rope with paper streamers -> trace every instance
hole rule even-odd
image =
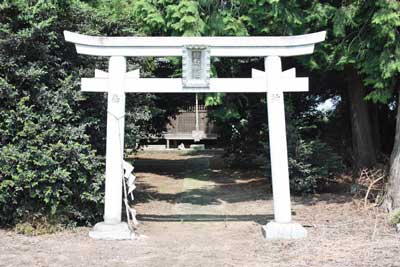
[[[123,161],[124,176],[123,177],[124,202],[126,210],[127,221],[129,226],[131,230],[132,231],[137,228],[138,222],[136,218],[136,210],[129,205],[128,196],[132,202],[134,199],[133,191],[136,189],[135,183],[136,177],[133,173],[134,167],[129,163],[125,161]]]
[[[136,189],[135,183],[136,177],[133,173],[134,167],[129,163],[123,160],[121,168],[123,169],[122,181],[123,187],[123,201],[124,201],[127,220],[128,226],[133,233],[139,224],[136,218],[136,214],[137,214],[136,210],[129,205],[128,197],[129,195],[132,202],[134,199],[133,191]],[[118,123],[118,129],[121,129],[120,124],[121,120],[125,118],[125,114],[119,117],[112,113],[113,112],[108,111],[108,113],[116,119]],[[120,147],[124,148],[123,147],[123,142],[121,139],[121,134],[119,134],[119,139]]]

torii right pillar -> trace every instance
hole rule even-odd
[[[285,115],[283,92],[281,84],[284,77],[282,70],[281,61],[280,57],[276,56],[270,56],[265,59],[265,72],[267,84],[267,98],[268,116],[269,138],[271,165],[273,200],[274,216],[274,220],[263,226],[263,234],[268,239],[288,239],[303,238],[307,236],[307,232],[301,224],[292,221],[291,210],[290,187],[289,180],[287,147]]]

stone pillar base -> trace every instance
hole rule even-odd
[[[135,233],[130,230],[127,223],[126,222],[122,222],[117,224],[108,224],[104,222],[99,222],[101,223],[97,223],[89,233],[90,238],[105,240],[130,240],[135,239]]]
[[[295,239],[304,238],[307,236],[307,232],[305,228],[301,225],[298,223],[290,222],[292,223],[278,223],[274,221],[271,221],[266,225],[262,227],[263,234],[265,238],[270,240],[277,239]]]

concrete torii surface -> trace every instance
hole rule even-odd
[[[65,41],[74,43],[79,54],[110,57],[108,73],[96,69],[95,78],[82,78],[82,91],[99,92],[108,92],[108,99],[105,197],[104,222],[97,223],[89,235],[94,238],[101,239],[134,239],[136,234],[130,231],[127,224],[121,221],[122,199],[124,131],[125,99],[125,93],[138,93],[142,92],[157,93],[212,93],[216,92],[243,93],[267,92],[269,134],[273,195],[274,220],[263,226],[263,232],[267,239],[285,239],[306,237],[307,232],[301,225],[292,221],[288,166],[285,115],[283,96],[283,92],[293,92],[308,91],[308,78],[296,78],[295,69],[282,71],[280,57],[296,56],[314,53],[314,44],[325,41],[326,31],[296,36],[274,37],[95,37],[64,31]],[[209,86],[202,88],[186,88],[183,84],[181,78],[140,78],[138,70],[127,72],[126,57],[183,56],[185,46],[198,46],[207,47],[210,57],[265,57],[265,71],[252,69],[252,78],[221,78],[209,79]]]

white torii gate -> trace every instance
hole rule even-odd
[[[307,232],[301,225],[292,221],[288,167],[285,116],[283,92],[299,92],[308,91],[308,78],[296,78],[295,68],[282,72],[281,57],[304,55],[313,53],[315,44],[325,40],[326,31],[303,35],[282,37],[93,37],[65,31],[64,34],[66,41],[74,43],[79,54],[110,57],[108,73],[96,69],[95,78],[82,78],[82,91],[93,92],[108,92],[108,102],[106,158],[106,172],[104,222],[97,223],[89,235],[98,239],[132,239],[136,235],[130,231],[127,224],[121,221],[123,162],[125,99],[125,93],[214,93],[218,92],[233,93],[267,93],[268,117],[273,194],[274,220],[263,226],[263,231],[267,239],[306,238]],[[183,56],[183,78],[140,78],[139,70],[127,72],[126,56],[138,57]],[[209,78],[209,60],[211,56],[220,57],[265,57],[265,72],[253,69],[251,78]]]

